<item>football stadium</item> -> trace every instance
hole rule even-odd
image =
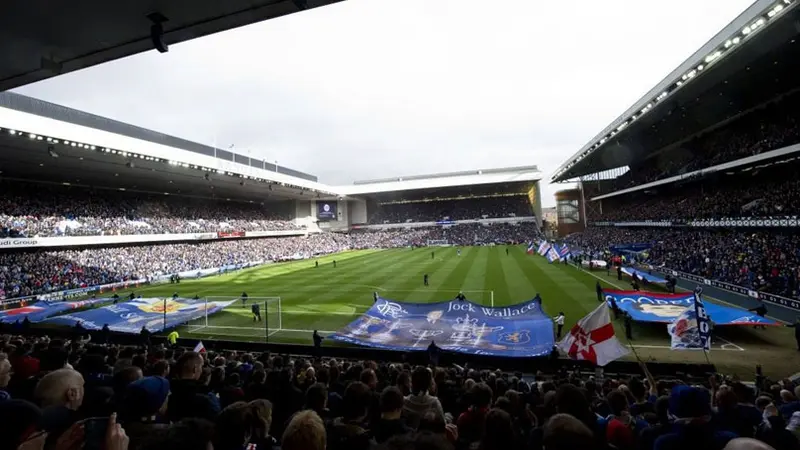
[[[797,118],[800,17],[795,0],[757,1],[550,174],[531,161],[440,173],[415,173],[338,185],[324,183],[312,174],[230,148],[222,149],[9,91],[49,77],[155,49],[164,53],[171,44],[336,2],[322,1],[234,2],[229,5],[178,8],[168,17],[151,12],[146,29],[120,27],[101,40],[68,39],[69,30],[52,30],[64,54],[86,55],[59,63],[39,56],[0,67],[0,370],[0,425],[11,424],[7,448],[21,448],[78,430],[87,447],[96,424],[105,448],[211,448],[366,449],[402,445],[451,449],[672,448],[676,447],[800,449],[800,123]],[[542,209],[544,185],[560,183],[553,215]],[[108,24],[126,20],[106,10]]]

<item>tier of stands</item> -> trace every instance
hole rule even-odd
[[[606,251],[611,244],[652,243],[653,247],[649,250],[648,261],[654,265],[668,268],[769,293],[800,299],[800,236],[795,233],[763,230],[703,230],[648,228],[590,227],[584,232],[570,236],[568,240],[572,245],[596,252]]]
[[[148,234],[245,231],[289,230],[298,228],[293,220],[295,209],[291,202],[260,204],[211,200],[107,190],[96,190],[83,188],[13,182],[0,182],[0,238],[15,237],[79,236],[113,234]]]
[[[97,448],[112,450],[234,450],[247,449],[320,450],[420,449],[437,450],[590,450],[762,449],[741,438],[757,438],[778,450],[798,449],[797,423],[800,389],[788,380],[758,379],[759,393],[740,382],[716,375],[705,382],[673,376],[656,379],[642,363],[642,374],[610,374],[602,379],[575,372],[536,373],[534,381],[519,372],[452,367],[424,367],[403,363],[324,359],[264,353],[213,351],[198,353],[176,346],[148,345],[149,338],[142,336],[143,346],[123,346],[112,344],[114,337],[100,332],[91,340],[6,335],[0,342],[0,411],[3,422],[2,449],[86,448],[98,440]],[[83,419],[110,417],[115,421],[94,433]]]
[[[421,201],[405,203],[387,203],[380,205],[375,212],[370,211],[371,216],[369,222],[374,224],[389,223],[418,222],[431,222],[445,220],[463,220],[487,218],[520,217],[534,215],[527,195],[515,195],[513,196],[499,196],[471,198]]]
[[[683,143],[669,147],[656,155],[632,166],[630,171],[606,185],[601,193],[607,193],[644,184],[774,150],[800,142],[800,124],[796,117],[800,92],[792,92],[761,107],[747,113],[717,128]]]
[[[673,184],[657,189],[626,194],[601,200],[602,210],[597,202],[587,208],[589,222],[608,221],[672,220],[680,219],[685,220],[709,218],[800,216],[800,162],[793,161],[767,168],[720,175],[683,184]]]
[[[383,248],[425,245],[430,240],[445,240],[454,245],[469,245],[491,243],[521,242],[534,238],[538,233],[535,222],[516,224],[462,225],[446,228],[401,229],[380,231],[360,231],[349,234],[322,233],[309,236],[216,241],[205,243],[152,245],[74,250],[46,250],[22,253],[14,252],[0,253],[0,299],[13,298],[128,280],[141,280],[154,276],[266,260],[278,261],[287,259],[339,252],[348,249]]]

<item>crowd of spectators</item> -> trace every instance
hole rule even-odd
[[[399,203],[387,203],[380,205],[375,212],[371,212],[369,222],[374,224],[414,222],[432,222],[446,220],[464,220],[488,218],[499,218],[533,216],[533,212],[528,197],[521,195],[429,200]]]
[[[31,252],[0,253],[0,298],[11,298],[130,280],[142,280],[156,276],[268,260],[277,261],[337,252],[349,248],[346,236],[324,233],[298,237],[225,240],[204,243],[148,245],[126,247],[90,248],[79,250],[46,250]]]
[[[0,189],[4,193],[0,198],[0,238],[67,236],[83,236],[129,234],[150,234],[284,230],[299,229],[293,219],[295,210],[292,202],[275,202],[264,204],[234,202],[171,196],[160,196],[129,192],[13,182],[0,182]]]
[[[619,190],[698,170],[777,149],[800,142],[800,124],[796,118],[797,102],[800,97],[800,92],[794,92],[748,113],[718,128],[696,137],[689,141],[667,149],[655,156],[644,161],[616,180],[614,189]]]
[[[92,341],[3,336],[0,346],[0,413],[3,429],[0,448],[22,450],[98,448],[105,450],[211,450],[273,449],[294,450],[478,450],[586,450],[761,449],[792,450],[800,448],[800,389],[787,379],[775,382],[761,378],[754,389],[741,382],[713,375],[707,382],[688,384],[677,376],[656,380],[642,363],[642,375],[607,374],[603,379],[575,372],[525,374],[459,367],[413,366],[407,363],[357,361],[221,351],[195,352],[176,347],[154,346],[125,347]]]
[[[351,249],[388,248],[427,245],[430,240],[441,240],[453,245],[469,245],[528,241],[538,236],[536,222],[523,222],[518,224],[460,225],[450,227],[408,228],[377,231],[356,231],[349,234],[319,233],[306,236],[251,239],[233,239],[201,243],[188,243],[60,250],[45,250],[30,252],[0,252],[0,299],[13,298],[124,281],[143,280],[157,276],[262,261],[279,261],[304,258]]]
[[[767,169],[714,177],[685,184],[666,186],[660,189],[626,194],[602,200],[602,213],[597,203],[587,208],[590,221],[672,220],[685,220],[711,218],[778,217],[800,215],[800,162],[791,162],[779,165],[772,166]]]
[[[651,264],[741,286],[751,289],[794,298],[800,298],[800,235],[793,233],[745,230],[707,230],[663,228],[591,227],[581,233],[570,236],[568,240],[572,245],[597,253],[608,249],[610,245],[641,243],[651,243],[652,247],[648,252],[647,259]]]

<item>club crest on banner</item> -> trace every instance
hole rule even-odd
[[[168,299],[165,301],[158,301],[150,303],[135,303],[135,306],[142,311],[149,313],[162,313],[166,312],[167,314],[176,312],[187,306],[186,304]],[[198,309],[202,309],[202,305],[196,305]]]
[[[380,314],[386,317],[397,318],[401,317],[404,315],[408,314],[408,312],[402,308],[402,306],[394,302],[385,301],[378,305],[377,309]]]
[[[530,334],[528,330],[520,330],[520,331],[501,333],[499,334],[498,343],[502,344],[511,345],[520,345],[527,344],[530,340]]]

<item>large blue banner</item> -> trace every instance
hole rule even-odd
[[[615,254],[632,253],[636,253],[648,250],[653,247],[651,243],[632,243],[630,244],[622,244],[614,245],[610,246],[609,250]]]
[[[47,319],[45,323],[72,327],[79,323],[87,330],[100,330],[106,323],[112,331],[128,333],[139,333],[143,326],[152,332],[162,331],[217,312],[232,304],[235,300],[221,302],[189,299],[140,298],[126,302],[77,313],[64,315]],[[166,328],[164,321],[166,308]]]
[[[671,323],[676,319],[690,306],[694,304],[694,293],[665,294],[642,291],[632,291],[604,290],[605,299],[611,305],[612,298],[621,310],[629,314],[634,321],[650,322]],[[770,319],[758,316],[746,310],[717,304],[704,301],[705,311],[709,319],[716,325],[759,325],[776,326],[781,325]]]
[[[623,266],[621,271],[626,275],[631,277],[635,274],[637,278],[641,280],[646,283],[662,285],[666,285],[666,279],[658,276],[653,275],[631,267]]]
[[[45,319],[68,311],[89,307],[98,304],[112,301],[108,298],[101,298],[99,299],[91,299],[79,301],[66,301],[52,302],[40,301],[33,304],[3,311],[0,311],[0,322],[5,323],[13,323],[17,321],[23,322],[26,316],[30,322],[39,322]]]
[[[523,357],[546,355],[552,351],[554,344],[553,322],[542,310],[539,302],[533,300],[507,307],[487,307],[468,301],[450,301],[422,304],[401,302],[380,298],[362,316],[329,337],[334,340],[372,347],[409,351],[426,349],[432,340],[443,350],[474,354]]]

